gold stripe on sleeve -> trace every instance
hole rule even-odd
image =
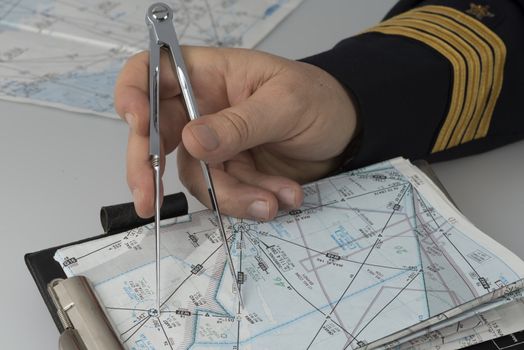
[[[492,69],[494,77],[492,85],[490,87],[490,95],[487,101],[486,107],[478,126],[472,125],[467,131],[465,137],[468,138],[467,141],[484,137],[487,135],[496,103],[502,89],[504,74],[504,69],[506,57],[506,48],[504,43],[500,37],[481,22],[459,11],[443,6],[427,6],[419,8],[423,11],[427,11],[449,17],[461,22],[461,23],[477,33],[490,46],[493,53]]]
[[[461,36],[469,46],[480,59],[479,66],[480,73],[476,72],[476,74],[480,74],[480,79],[478,79],[478,89],[476,99],[471,105],[472,109],[471,114],[461,118],[461,122],[457,125],[449,142],[447,147],[452,147],[464,142],[471,141],[472,137],[468,136],[466,130],[476,129],[477,126],[485,110],[487,101],[490,93],[493,82],[493,57],[490,46],[473,31],[446,17],[435,14],[421,12],[417,15],[425,20],[447,28]]]
[[[502,86],[503,70],[505,58],[505,48],[503,42],[488,28],[481,23],[457,10],[441,6],[424,6],[404,13],[383,22],[367,31],[386,34],[403,36],[420,41],[436,50],[448,60],[452,66],[453,74],[453,82],[449,109],[432,148],[432,153],[444,150],[486,135],[488,130],[494,108]]]
[[[453,70],[453,85],[451,95],[450,106],[445,121],[444,125],[438,137],[432,152],[439,151],[445,149],[452,129],[461,116],[464,103],[467,81],[467,62],[457,49],[445,41],[438,37],[416,28],[410,27],[405,23],[401,23],[396,26],[390,24],[399,22],[390,20],[372,29],[385,34],[393,34],[405,36],[423,42],[439,52],[451,63]]]
[[[493,82],[493,59],[490,47],[479,37],[474,32],[458,23],[446,17],[428,13],[417,13],[416,17],[446,29],[441,36],[446,40],[452,42],[454,46],[466,56],[469,67],[473,67],[473,71],[468,70],[468,75],[473,73],[475,82],[473,86],[468,86],[467,95],[473,99],[466,99],[463,112],[455,126],[443,125],[442,133],[438,135],[448,141],[446,146],[441,146],[440,149],[449,148],[471,140],[471,137],[466,137],[465,133],[467,128],[476,127],[485,109],[486,103],[488,99],[490,88]],[[438,139],[435,145],[438,147]],[[451,41],[454,36],[456,40]]]
[[[469,120],[474,112],[479,90],[480,76],[480,61],[475,49],[469,46],[467,42],[453,32],[443,27],[427,21],[404,18],[400,18],[391,22],[401,25],[410,26],[421,31],[426,31],[449,44],[466,60],[466,85],[464,93],[463,104],[456,106],[460,113],[451,116],[452,118],[447,119],[442,129],[444,132],[440,133],[434,146],[440,150],[448,147],[452,147],[460,143],[461,131],[465,129],[465,125]]]

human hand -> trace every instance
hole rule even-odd
[[[189,192],[210,208],[210,200],[198,160],[209,162],[220,208],[224,214],[266,220],[273,218],[279,208],[295,208],[301,206],[303,195],[300,184],[320,178],[336,168],[340,162],[338,158],[353,137],[356,125],[356,112],[351,100],[339,82],[326,72],[315,66],[252,50],[193,47],[183,47],[183,54],[201,117],[194,121],[188,122],[181,91],[167,55],[161,55],[160,108],[162,165],[166,155],[178,147],[177,161],[180,179]],[[118,114],[126,120],[130,127],[127,158],[127,181],[132,192],[137,213],[144,218],[154,214],[153,178],[149,157],[148,53],[143,52],[131,57],[120,73],[115,90],[115,107]]]

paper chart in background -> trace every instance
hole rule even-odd
[[[125,61],[133,54],[148,47],[148,33],[144,18],[147,7],[151,3],[138,0],[113,1],[103,0],[0,0],[0,98],[116,118],[113,106],[113,86],[119,71]],[[171,0],[166,2],[175,10],[175,26],[181,44],[252,48],[295,8],[304,0]]]

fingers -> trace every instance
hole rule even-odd
[[[129,187],[133,194],[133,198],[137,214],[142,217],[149,217],[153,215],[154,188],[153,175],[149,152],[149,136],[136,133],[131,129],[129,133],[127,155],[127,180]],[[175,149],[179,143],[180,139],[181,130],[184,124],[179,120],[185,118],[181,101],[178,99],[165,100],[160,106],[161,140],[161,147],[162,153],[161,158],[162,174],[164,167],[165,154],[169,153]]]
[[[129,60],[123,69],[118,79],[115,90],[115,107],[118,113],[126,120],[130,127],[127,157],[127,182],[132,192],[137,214],[142,217],[151,217],[154,213],[154,181],[149,154],[149,126],[148,59],[147,53],[140,53]],[[175,149],[180,141],[181,130],[186,122],[186,114],[184,106],[179,96],[178,85],[175,78],[167,58],[162,55],[161,66],[162,73],[161,78],[161,99],[159,112],[160,116],[162,147],[163,151],[168,153]],[[164,163],[164,156],[162,156],[162,168]]]
[[[239,217],[246,217],[267,220],[275,216],[278,208],[278,202],[274,195],[266,190],[244,184],[222,170],[214,167],[211,171],[220,211],[224,214]],[[180,179],[182,183],[189,191],[193,195],[205,205],[210,208],[211,206],[208,190],[203,177],[199,162],[190,156],[183,146],[178,148],[177,159]]]
[[[189,153],[196,158],[207,161],[220,162],[229,159],[240,152],[262,144],[280,142],[299,134],[307,126],[299,124],[300,118],[304,113],[305,103],[298,101],[292,91],[284,84],[277,84],[273,86],[268,83],[262,87],[247,99],[231,107],[223,109],[216,113],[204,116],[187,124],[182,133],[182,140]]]
[[[182,101],[182,96],[177,96],[179,97],[163,100],[160,103],[159,115],[160,131],[163,144],[166,154],[171,153],[178,145],[180,143],[182,130],[187,122],[186,110]]]
[[[302,203],[303,195],[299,185],[288,179],[261,174],[242,160],[236,161],[229,161],[225,167],[211,169],[215,189],[220,210],[224,214],[236,217],[263,220],[269,220],[275,217],[279,208],[297,207]],[[182,184],[207,207],[211,207],[208,191],[202,173],[199,162],[195,159],[181,145],[177,157],[179,173]]]
[[[147,134],[149,126],[148,123],[149,117],[148,78],[148,69],[149,56],[147,52],[141,52],[128,60],[119,74],[115,87],[114,96],[114,103],[116,112],[126,121],[134,132],[144,136]]]
[[[127,157],[127,182],[132,193],[136,212],[140,217],[147,218],[154,215],[154,175],[149,154],[149,141],[148,137],[137,135],[130,130],[128,142]],[[163,174],[165,163],[165,154],[162,150],[161,159],[161,174]],[[161,182],[161,189],[160,198],[163,199],[163,187]]]
[[[225,171],[233,177],[246,184],[264,189],[269,191],[275,195],[278,201],[279,209],[290,209],[300,207],[303,201],[303,192],[301,186],[296,182],[285,177],[268,175],[261,172],[256,169],[253,160],[248,153],[241,153],[232,160],[226,162]]]
[[[115,110],[130,126],[135,133],[144,136],[148,134],[149,126],[149,57],[148,52],[142,52],[131,57],[127,62],[119,74],[115,87]],[[167,54],[162,51],[160,65],[160,101],[170,99],[180,94],[180,88],[175,74],[172,68]]]

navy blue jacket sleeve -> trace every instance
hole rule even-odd
[[[340,81],[353,97],[358,109],[360,131],[355,149],[346,159],[345,168],[354,168],[398,156],[403,156],[411,159],[444,160],[488,150],[524,138],[524,120],[521,103],[524,98],[524,0],[485,0],[473,2],[469,0],[402,0],[390,11],[382,22],[356,36],[343,40],[330,50],[302,60],[324,69]]]

